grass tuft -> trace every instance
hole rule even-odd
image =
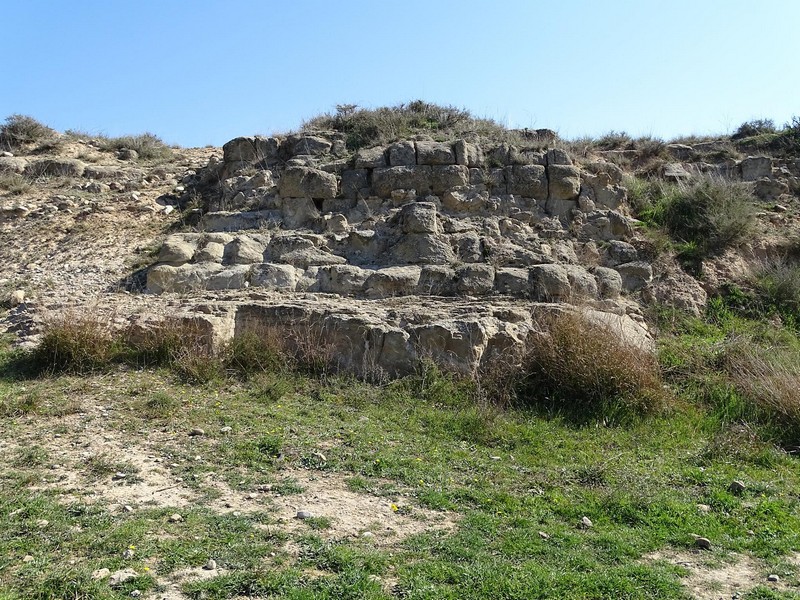
[[[173,154],[172,149],[168,146],[157,136],[151,133],[145,133],[137,135],[131,135],[111,138],[103,137],[99,137],[101,149],[108,151],[118,151],[124,149],[133,150],[137,152],[139,159],[144,160],[165,160],[171,158]]]

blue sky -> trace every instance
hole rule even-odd
[[[345,102],[373,108],[419,99],[456,106],[514,127],[549,127],[566,137],[602,134],[612,130],[670,138],[681,134],[725,132],[752,118],[772,118],[779,125],[800,114],[800,0],[638,0],[496,0],[404,0],[399,2],[310,0],[274,1],[260,0],[1,0],[4,57],[0,64],[0,118],[16,113],[30,115],[59,130],[78,129],[110,135],[153,132],[166,141],[186,146],[219,145],[238,135],[268,134],[296,129],[305,120]]]

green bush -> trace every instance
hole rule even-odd
[[[800,266],[797,262],[779,261],[773,261],[763,265],[754,275],[754,287],[760,301],[766,313],[778,313],[787,325],[796,328],[800,325]]]
[[[701,178],[684,183],[646,182],[631,188],[631,205],[639,217],[646,223],[662,227],[677,245],[680,257],[695,266],[706,257],[715,255],[740,242],[751,232],[754,222],[754,207],[752,194],[745,187],[734,182],[708,178]]]
[[[763,134],[772,134],[776,133],[774,121],[770,119],[757,119],[745,122],[740,125],[731,137],[731,140],[737,140]]]
[[[6,118],[4,124],[0,126],[0,149],[17,150],[27,145],[36,144],[40,143],[54,136],[56,132],[32,117],[18,114],[14,114]]]

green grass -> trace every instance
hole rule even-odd
[[[221,571],[207,580],[190,580],[181,585],[190,598],[575,598],[688,598],[681,584],[685,568],[644,558],[658,549],[694,553],[693,533],[711,539],[713,551],[695,555],[698,560],[735,561],[734,553],[751,556],[760,564],[759,583],[777,568],[790,591],[775,591],[765,585],[750,592],[752,598],[790,598],[800,582],[789,563],[800,542],[800,464],[770,441],[771,428],[707,381],[693,376],[724,362],[726,342],[745,333],[758,344],[794,343],[794,334],[737,317],[727,306],[714,303],[706,320],[662,316],[661,365],[682,402],[670,413],[643,414],[616,425],[599,414],[581,422],[531,405],[476,403],[468,384],[427,367],[417,375],[379,386],[329,374],[321,377],[283,371],[192,384],[172,370],[116,369],[32,377],[19,370],[19,355],[7,352],[0,357],[0,398],[37,398],[26,411],[6,411],[0,421],[2,440],[31,435],[42,441],[16,451],[0,472],[0,586],[5,598],[124,598],[134,589],[155,592],[163,579],[183,568],[199,568],[213,557]],[[191,507],[137,507],[132,513],[112,512],[102,501],[87,502],[61,486],[40,487],[52,462],[68,460],[54,451],[47,432],[60,431],[58,450],[84,438],[93,426],[128,443],[130,452],[146,452],[141,444],[155,435],[171,474],[199,497]],[[308,493],[295,475],[339,480],[348,492],[371,495],[397,507],[397,517],[428,525],[426,514],[445,515],[455,523],[450,530],[422,527],[418,533],[379,544],[367,538],[336,536],[337,512],[291,526],[277,519],[267,498]],[[254,512],[217,512],[210,503],[220,492],[205,482],[212,476],[242,494],[263,485],[272,486]],[[122,459],[99,455],[72,465],[79,479],[93,485],[131,467]],[[48,407],[69,400],[85,407],[114,406],[101,422],[88,410],[83,431],[71,431],[72,416],[52,413]],[[118,591],[90,578],[93,569],[129,567],[141,576]],[[741,496],[727,491],[733,478],[746,482]],[[584,515],[594,521],[591,530],[577,526]],[[205,430],[203,437],[185,435],[196,426]],[[178,524],[168,521],[174,511],[184,516]],[[133,557],[122,556],[133,545]]]

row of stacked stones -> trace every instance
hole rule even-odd
[[[653,274],[626,240],[632,235],[631,221],[622,212],[625,196],[620,169],[609,163],[594,163],[579,169],[562,149],[521,148],[503,143],[486,149],[465,140],[444,143],[427,140],[411,140],[360,150],[349,156],[340,134],[290,136],[284,139],[255,137],[237,138],[225,145],[223,162],[213,161],[201,176],[207,181],[218,179],[217,193],[203,221],[205,232],[171,235],[163,245],[158,264],[149,271],[148,288],[154,293],[254,287],[285,291],[307,291],[378,297],[418,294],[447,296],[500,294],[550,301],[617,298],[621,291],[641,288]]]

